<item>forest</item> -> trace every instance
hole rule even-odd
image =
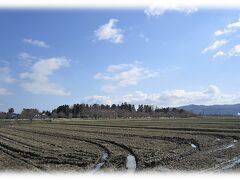
[[[155,118],[164,117],[181,117],[183,118],[196,116],[192,113],[182,109],[174,108],[168,108],[170,107],[162,108],[155,107],[152,105],[145,105],[141,104],[136,108],[134,104],[130,104],[126,103],[118,104],[107,105],[101,104],[75,104],[71,106],[65,104],[60,106],[56,108],[51,111],[47,110],[48,111],[40,111],[37,109],[32,108],[32,109],[23,108],[22,113],[15,113],[14,108],[10,108],[7,112],[0,112],[0,119],[32,119],[37,118],[35,119],[57,118],[92,118],[96,119],[103,118],[108,118],[112,119],[117,118],[152,118],[157,117]]]

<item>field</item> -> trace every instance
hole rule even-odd
[[[0,122],[0,169],[3,171],[64,171],[90,172],[135,171],[139,172],[154,171],[158,172],[179,171],[220,172],[224,171],[231,172],[240,171],[240,119],[230,118],[212,118],[153,119],[124,119],[102,120],[63,119],[48,121],[3,121]]]

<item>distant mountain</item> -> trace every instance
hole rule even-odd
[[[240,104],[228,105],[211,105],[207,106],[203,105],[197,105],[191,104],[193,105],[189,105],[178,107],[179,109],[183,109],[187,111],[189,111],[195,114],[213,115],[239,115],[240,111]]]

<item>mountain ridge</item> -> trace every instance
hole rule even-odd
[[[222,104],[210,105],[200,105],[192,104],[178,107],[179,109],[183,109],[187,111],[191,112],[195,114],[208,115],[233,115],[235,116],[240,115],[240,103],[236,104]]]

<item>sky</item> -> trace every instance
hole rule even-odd
[[[126,102],[136,104],[150,104],[162,107],[192,104],[231,104],[240,103],[240,63],[239,59],[240,53],[240,12],[236,9],[213,9],[179,8],[166,9],[162,8],[149,7],[134,9],[57,9],[27,9],[0,9],[0,111],[6,111],[12,107],[18,112],[25,108],[36,108],[40,110],[51,110],[63,104],[86,103],[98,103],[109,104]]]

